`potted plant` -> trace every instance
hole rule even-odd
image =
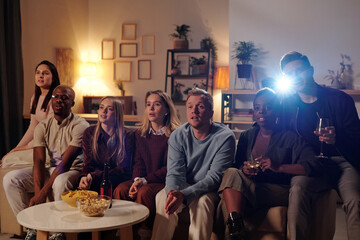
[[[188,44],[189,46],[188,39],[188,35],[190,31],[190,26],[185,24],[181,24],[183,25],[176,25],[175,32],[169,35],[173,38],[173,49],[188,49]]]
[[[326,79],[331,81],[331,86],[332,88],[341,89],[353,89],[353,74],[351,58],[347,55],[343,54],[341,54],[342,61],[340,63],[340,70],[335,71],[329,69],[328,72],[329,74],[324,77]]]
[[[180,63],[180,61],[175,61],[173,66],[171,70],[171,74],[173,75],[177,75],[181,74],[181,70],[179,69]]]
[[[207,38],[202,39],[200,43],[200,48],[206,50],[211,50],[211,58],[212,56],[213,60],[216,60],[217,58],[217,49],[215,44],[212,38],[211,37],[207,37]]]
[[[233,46],[234,48],[233,52],[234,54],[232,57],[238,61],[237,65],[238,77],[241,78],[249,78],[251,74],[252,65],[250,63],[254,61],[258,55],[260,49],[256,48],[254,43],[251,41],[245,42],[247,41],[238,41],[240,42],[235,42]]]
[[[217,61],[217,48],[214,41],[211,37],[207,37],[207,38],[202,39],[200,43],[200,48],[206,50],[210,50],[211,55],[210,66],[211,71],[211,75],[214,76],[215,64],[216,59]]]
[[[190,59],[191,75],[205,74],[207,70],[206,61],[206,57],[203,55],[202,57],[198,58],[191,56]]]

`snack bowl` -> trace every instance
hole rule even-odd
[[[95,191],[83,190],[76,190],[74,191],[70,191],[62,193],[61,196],[62,200],[72,207],[77,207],[76,202],[77,198],[82,197],[97,197],[98,195],[99,194]]]
[[[108,209],[110,205],[111,199],[110,197],[103,195],[99,195],[101,196],[93,197],[78,197],[76,201],[77,207],[83,215],[92,217],[101,215]]]

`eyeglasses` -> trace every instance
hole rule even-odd
[[[55,99],[61,99],[62,101],[66,101],[70,99],[67,95],[52,95],[52,98]]]

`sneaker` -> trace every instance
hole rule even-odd
[[[66,238],[65,233],[57,232],[58,233],[54,233],[47,239],[50,240],[66,240]]]
[[[229,229],[229,236],[225,238],[227,239],[225,240],[242,240],[244,235],[244,227],[242,218],[237,212],[233,212],[231,213],[230,213],[227,221],[226,222],[227,225]]]
[[[27,229],[27,231],[26,236],[24,240],[36,240],[37,233],[36,230],[32,229]]]

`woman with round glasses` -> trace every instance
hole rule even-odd
[[[235,161],[235,168],[230,168],[225,171],[221,185],[218,191],[222,200],[225,205],[228,218],[226,222],[229,229],[229,239],[241,239],[245,234],[243,219],[247,220],[247,214],[253,214],[257,209],[278,206],[287,206],[288,202],[291,177],[297,175],[311,175],[316,173],[316,170],[320,168],[320,164],[316,159],[312,148],[308,145],[294,133],[289,131],[282,131],[277,123],[280,103],[274,91],[270,89],[266,88],[258,91],[253,102],[253,115],[255,123],[251,128],[241,133],[238,144]]]
[[[35,92],[31,99],[30,110],[31,117],[30,124],[27,130],[22,138],[16,147],[3,157],[2,162],[2,167],[4,168],[19,165],[25,166],[32,165],[32,147],[34,130],[38,123],[47,118],[53,116],[53,110],[51,104],[51,99],[53,91],[60,83],[59,76],[55,65],[48,61],[44,60],[37,65],[35,69]]]

